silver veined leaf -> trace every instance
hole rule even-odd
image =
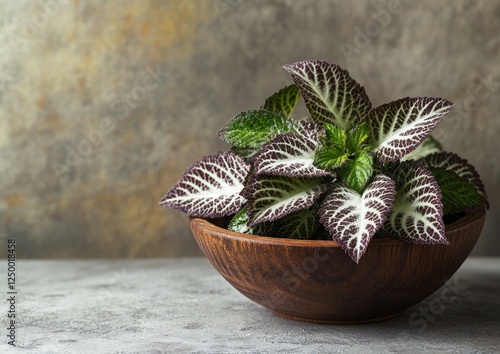
[[[365,252],[370,241],[375,233],[384,223],[388,214],[392,207],[396,193],[395,184],[389,177],[382,175],[377,175],[374,179],[361,194],[341,184],[337,184],[329,195],[324,200],[319,210],[320,220],[335,241],[337,241],[345,252],[357,263]]]
[[[285,176],[259,175],[254,175],[242,193],[244,197],[248,200],[248,211],[249,221],[248,225],[251,226],[266,221],[274,221],[296,211],[310,208],[322,193],[326,191],[327,185],[322,183],[321,178],[296,178]]]
[[[484,184],[483,183],[477,170],[466,160],[454,153],[448,152],[439,152],[426,156],[424,160],[429,167],[441,167],[454,172],[459,176],[465,178],[474,185],[478,192],[484,200],[486,208],[489,208],[489,204]]]
[[[451,109],[454,105],[446,99],[425,97],[410,98],[406,97],[377,107],[371,110],[365,119],[370,128],[371,144],[376,155],[381,163],[399,160],[417,148]]]
[[[396,162],[386,173],[396,182],[396,187],[397,193],[393,209],[381,231],[383,235],[400,239],[408,242],[420,244],[448,244],[445,234],[445,226],[442,218],[443,214],[443,207],[441,199],[441,192],[438,184],[430,170],[421,163],[412,161]]]
[[[160,206],[171,207],[184,212],[193,217],[206,217],[215,218],[236,213],[247,200],[240,193],[244,187],[244,182],[250,170],[250,166],[244,162],[242,158],[234,154],[227,152],[220,152],[216,154],[204,157],[200,160],[192,164],[186,171],[178,182],[172,187],[160,201]]]
[[[343,129],[348,129],[360,122],[363,117],[371,110],[371,103],[363,87],[350,77],[348,72],[335,64],[324,61],[314,60],[307,60],[283,66],[290,74],[294,82],[300,90],[306,106],[314,122],[322,125],[329,123]]]
[[[429,135],[426,139],[411,152],[403,157],[400,161],[414,160],[418,160],[428,155],[438,152],[442,152],[442,147],[440,143],[436,139]]]
[[[314,154],[316,149],[320,143],[320,132],[317,130],[303,130],[300,132],[291,132],[278,135],[272,140],[266,143],[258,153],[254,156],[255,174],[264,174],[279,175],[295,177],[316,177],[330,175],[330,173],[314,166]]]

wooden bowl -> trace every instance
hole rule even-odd
[[[233,286],[246,297],[284,317],[302,321],[340,324],[373,322],[395,317],[407,308],[420,302],[437,290],[455,273],[471,252],[481,232],[485,219],[485,210],[476,210],[467,213],[461,218],[446,226],[446,235],[451,245],[419,245],[386,238],[373,238],[358,265],[348,257],[335,241],[301,240],[254,236],[230,231],[215,225],[222,220],[209,221],[195,217],[190,220],[191,229],[199,246],[219,273]]]

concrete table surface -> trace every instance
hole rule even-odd
[[[153,260],[96,260],[74,261],[17,260],[16,337],[16,349],[6,343],[8,301],[1,301],[2,330],[0,353],[415,353],[500,353],[500,258],[470,258],[446,285],[423,302],[409,309],[395,319],[372,324],[335,326],[305,323],[284,319],[249,300],[235,290],[202,258]],[[6,264],[1,269],[6,275]]]

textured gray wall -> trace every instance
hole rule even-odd
[[[498,140],[500,133],[500,1],[286,1],[199,0],[195,1],[91,1],[63,0],[1,2],[0,13],[0,233],[18,238],[19,254],[25,257],[123,257],[200,255],[188,228],[187,218],[178,212],[157,207],[159,199],[192,161],[226,147],[216,137],[217,130],[237,112],[261,106],[265,97],[291,81],[280,65],[308,58],[326,59],[342,65],[363,85],[375,105],[405,96],[442,96],[456,103],[453,113],[439,126],[436,134],[448,149],[456,152],[474,163],[485,181],[492,205],[483,235],[474,253],[478,255],[500,255],[499,193],[500,167]]]

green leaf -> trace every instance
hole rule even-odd
[[[476,188],[467,178],[461,177],[456,173],[441,167],[431,167],[430,169],[441,190],[443,207],[444,214],[451,214],[467,210],[482,205],[483,201],[482,197],[478,192]]]
[[[466,179],[473,184],[483,199],[484,204],[487,209],[489,208],[489,204],[484,184],[483,183],[477,170],[466,160],[458,156],[457,154],[443,151],[443,152],[436,153],[429,155],[424,158],[424,162],[430,167],[442,167],[453,172]]]
[[[362,146],[369,137],[370,129],[366,123],[363,123],[354,130],[349,137],[347,141],[347,151],[351,154],[356,154],[360,150]]]
[[[339,175],[343,178],[347,185],[347,186],[361,194],[372,175],[373,171],[373,159],[371,155],[366,153],[361,153],[353,159],[348,160],[339,170]]]
[[[314,165],[326,171],[332,171],[345,163],[348,159],[348,155],[346,152],[346,138],[347,138],[345,130],[336,127],[331,124],[325,124],[324,128],[325,130],[325,137],[323,140],[323,145],[316,151],[314,159]]]
[[[218,132],[220,138],[226,142],[238,148],[249,148],[258,149],[266,142],[270,140],[278,134],[290,131],[293,127],[293,122],[282,113],[277,113],[264,110],[254,110],[240,113],[228,122],[224,128]]]
[[[324,127],[326,135],[325,144],[332,145],[336,146],[343,150],[345,149],[346,143],[346,131],[340,128],[335,127],[331,124],[325,124]]]
[[[292,84],[292,85],[287,86],[275,93],[273,95],[266,99],[263,109],[269,111],[278,113],[282,113],[289,118],[293,111],[300,97],[300,92],[296,85]]]
[[[401,159],[402,161],[411,160],[417,160],[424,157],[434,153],[442,151],[442,147],[440,143],[436,139],[429,135],[417,148]]]
[[[236,155],[241,157],[246,162],[251,162],[256,153],[260,150],[252,148],[241,148],[233,146],[234,147],[231,147],[230,151]]]
[[[273,232],[274,227],[273,223],[269,222],[260,223],[253,226],[248,226],[249,218],[247,214],[247,205],[238,212],[238,213],[234,215],[228,226],[228,229],[235,232],[264,236],[270,236]]]
[[[275,237],[298,239],[313,239],[319,227],[318,206],[314,205],[311,209],[301,210],[287,215],[283,218],[278,220],[276,228],[273,235]]]
[[[347,162],[348,156],[344,149],[340,148],[337,146],[331,146],[325,145],[316,151],[314,158],[314,165],[319,168],[328,171],[332,171]]]

